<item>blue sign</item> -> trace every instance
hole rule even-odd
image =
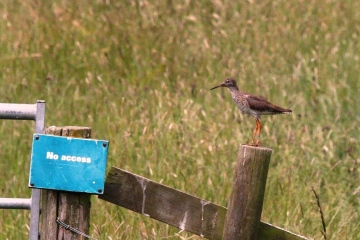
[[[40,134],[34,134],[31,159],[30,172],[29,187],[38,188],[60,190],[76,192],[81,192],[97,194],[103,194],[104,188],[105,174],[109,142],[105,140],[101,140],[77,138]]]

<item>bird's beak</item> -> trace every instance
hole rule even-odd
[[[220,84],[220,85],[214,87],[209,90],[211,90],[221,87],[225,87],[224,84]]]

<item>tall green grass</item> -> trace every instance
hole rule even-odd
[[[13,1],[5,0],[0,2],[0,102],[34,103],[37,98],[47,100],[46,126],[76,125],[93,127],[93,138],[109,139],[111,143],[108,166],[117,166],[224,206],[227,206],[239,144],[250,142],[254,120],[239,113],[226,90],[208,91],[229,76],[236,77],[241,90],[264,96],[276,104],[294,110],[291,115],[264,117],[263,146],[273,148],[273,153],[268,178],[262,220],[314,239],[321,239],[321,220],[311,188],[312,185],[319,195],[327,227],[327,239],[360,239],[359,105],[360,85],[360,24],[360,3],[356,1],[268,1],[146,1]],[[92,197],[91,235],[101,239],[196,239],[200,238],[102,201]],[[2,197],[24,197],[30,194],[27,183],[33,123],[0,121],[0,168],[1,174],[0,191]],[[29,214],[22,211],[0,210],[0,239],[26,239],[28,235]]]

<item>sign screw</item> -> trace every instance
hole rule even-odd
[[[39,136],[37,134],[35,137],[36,140],[39,140]]]
[[[98,192],[101,193],[104,191],[102,189],[98,189]]]
[[[103,147],[106,147],[107,145],[107,143],[105,141],[103,144]]]

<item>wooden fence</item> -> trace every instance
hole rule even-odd
[[[269,224],[260,221],[267,175],[272,149],[241,145],[239,152],[235,171],[233,188],[227,210],[226,208],[158,183],[130,172],[114,167],[110,168],[105,184],[104,193],[99,198],[135,212],[208,239],[220,239],[233,240],[237,239],[280,240],[302,240],[306,238]],[[50,236],[54,239],[82,239],[83,236],[58,225],[55,220],[59,218],[78,232],[88,234],[90,203],[90,195],[81,193],[71,193],[42,190],[42,210],[40,234],[41,239],[46,239]],[[78,128],[74,130],[68,127],[47,131],[51,134],[80,137],[90,137],[89,133]]]
[[[127,171],[115,167],[111,167],[105,182],[104,194],[98,196],[99,198],[130,210],[208,239],[245,240],[302,240],[306,238],[267,223],[260,222],[267,175],[272,149],[242,145],[241,144],[235,169],[233,187],[227,209],[204,199],[199,198],[155,182],[151,180]],[[39,239],[77,239],[92,238],[88,235],[90,222],[90,194],[49,190],[41,190],[41,209],[39,235]],[[48,134],[73,137],[90,138],[92,129],[85,127],[53,127],[44,131]]]

